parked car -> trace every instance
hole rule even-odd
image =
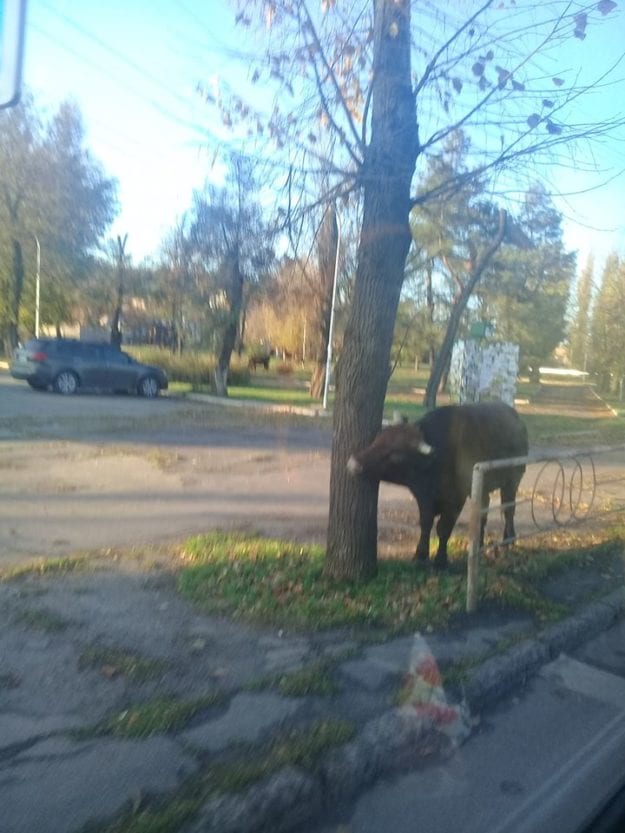
[[[153,398],[168,387],[168,378],[162,369],[140,363],[126,353],[109,344],[58,338],[36,338],[28,341],[24,346],[17,349],[10,367],[11,374],[14,378],[27,381],[30,386],[37,390],[45,390],[50,387],[59,394],[75,394],[79,389],[105,389],[120,392],[135,392],[143,397]]]

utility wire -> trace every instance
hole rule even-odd
[[[137,96],[144,104],[148,104],[163,116],[179,126],[189,129],[202,136],[204,140],[210,138],[219,141],[217,137],[207,128],[181,117],[157,100],[132,86],[126,78],[121,79],[117,78],[109,72],[104,71],[100,64],[69,46],[64,42],[36,24],[31,22],[30,27],[44,37],[53,43],[64,52],[77,58],[84,64],[90,66],[113,83],[123,86],[124,90]]]
[[[66,25],[72,28],[84,37],[96,44],[102,49],[132,69],[143,78],[158,87],[160,91],[166,92],[178,102],[188,106],[191,100],[180,95],[180,91],[168,86],[167,83],[131,58],[83,26],[77,21],[55,8],[45,0],[39,0],[39,4],[59,19]]]

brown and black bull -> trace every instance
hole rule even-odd
[[[514,409],[502,403],[481,403],[469,405],[451,405],[434,409],[416,423],[392,426],[382,430],[370,446],[351,456],[347,464],[348,471],[353,475],[406,486],[416,499],[419,508],[421,532],[415,556],[418,561],[428,562],[431,529],[435,518],[439,518],[436,528],[439,544],[434,564],[443,569],[447,562],[447,542],[471,489],[473,465],[482,461],[527,456],[528,441],[526,428]],[[483,510],[488,508],[490,491],[499,489],[505,518],[504,541],[514,540],[514,503],[518,486],[525,470],[524,464],[511,467],[486,471],[484,483]],[[480,540],[483,544],[486,514],[482,518]]]

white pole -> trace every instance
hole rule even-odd
[[[35,240],[37,249],[36,268],[36,287],[35,310],[35,337],[39,339],[40,329],[40,244],[37,236],[33,235]]]
[[[479,558],[481,547],[481,527],[483,518],[482,501],[484,486],[484,471],[479,463],[473,467],[471,498],[471,512],[469,529],[470,535],[467,569],[467,584],[466,607],[467,614],[476,611],[478,603]]]
[[[335,218],[337,226],[337,240],[333,284],[331,308],[326,365],[325,373],[323,403],[323,409],[327,410],[328,395],[332,356],[332,348],[335,308],[337,284],[339,256],[341,237],[341,227],[338,213],[335,210]]]

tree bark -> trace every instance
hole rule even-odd
[[[333,291],[334,273],[336,262],[336,252],[338,244],[338,230],[335,205],[330,205],[327,209],[323,219],[319,237],[319,254],[320,304],[318,325],[320,336],[320,344],[315,366],[311,379],[310,390],[311,397],[318,399],[322,398],[325,384],[325,375],[329,344],[329,336]]]
[[[19,313],[24,283],[24,268],[22,248],[19,241],[15,237],[12,241],[12,256],[11,277],[9,299],[9,318],[5,343],[5,350],[10,358],[19,344]]]
[[[483,253],[473,265],[467,281],[462,288],[453,305],[442,345],[436,357],[426,388],[424,403],[427,409],[433,409],[436,405],[436,397],[441,381],[450,361],[454,342],[457,334],[461,319],[470,298],[484,271],[501,244],[505,233],[506,221],[506,214],[505,210],[500,210],[498,228],[495,236]]]
[[[394,326],[411,236],[409,224],[410,189],[418,152],[418,136],[414,95],[411,88],[410,51],[410,0],[374,0],[374,70],[371,141],[366,150],[361,172],[363,187],[363,216],[352,305],[337,370],[337,386],[334,415],[330,492],[330,509],[327,542],[326,573],[336,579],[354,579],[372,577],[377,572],[377,509],[378,485],[349,475],[345,467],[350,454],[372,441],[381,425]]]
[[[127,242],[128,235],[126,234],[123,239],[118,234],[117,239],[117,245],[118,249],[117,256],[118,287],[117,296],[117,302],[111,326],[110,343],[121,350],[122,337],[121,324],[121,319],[123,307],[125,263],[124,261],[125,251],[125,246]]]
[[[236,342],[242,306],[244,277],[240,267],[238,249],[228,254],[226,263],[229,307],[229,314],[223,335],[221,348],[217,364],[213,373],[214,391],[218,396],[227,396],[227,383],[230,361]]]

